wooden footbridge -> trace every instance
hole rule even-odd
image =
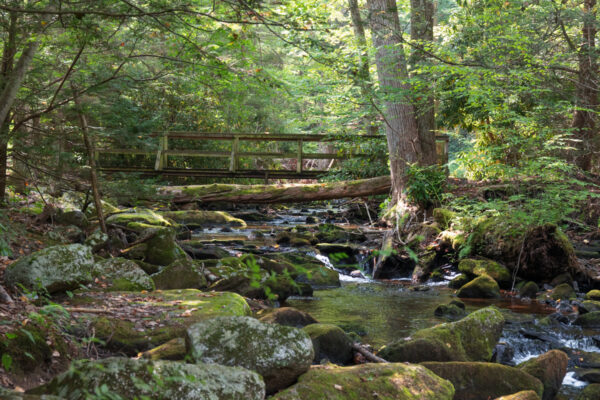
[[[334,160],[369,157],[371,154],[348,154],[340,151],[322,150],[323,146],[315,146],[314,143],[326,143],[328,149],[335,148],[336,143],[361,143],[368,140],[385,141],[385,136],[375,135],[346,135],[339,137],[311,134],[266,134],[177,132],[156,132],[151,135],[156,138],[155,145],[147,149],[133,148],[100,148],[95,150],[96,165],[100,171],[107,173],[127,172],[148,175],[160,175],[202,177],[241,178],[283,179],[313,179],[325,174],[328,170],[309,165],[311,160]],[[448,136],[438,134],[437,139],[438,161],[444,165],[448,159]],[[262,166],[266,160],[281,160],[281,168],[275,169],[270,165]],[[252,151],[252,147],[257,148],[260,142],[263,148],[274,148],[274,151]],[[133,162],[134,166],[126,166]]]

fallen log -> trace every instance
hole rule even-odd
[[[208,203],[212,202],[261,203],[310,202],[315,201],[368,196],[389,193],[391,186],[390,176],[383,176],[374,178],[360,180],[306,184],[243,185],[231,184],[221,184],[178,186],[168,186],[158,188],[158,193],[176,203],[184,203],[195,202]]]
[[[388,363],[388,361],[382,358],[375,355],[362,346],[358,343],[354,342],[352,346],[352,349],[358,352],[364,356],[367,360],[376,363]]]

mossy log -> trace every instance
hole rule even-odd
[[[179,203],[200,202],[204,203],[217,202],[272,203],[299,202],[305,202],[367,196],[390,193],[391,181],[389,175],[368,179],[348,181],[307,184],[242,185],[232,184],[221,184],[159,187],[158,191],[161,195],[171,198],[172,202]]]

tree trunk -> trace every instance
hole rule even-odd
[[[577,97],[576,104],[578,109],[574,113],[573,126],[576,139],[580,140],[576,147],[575,164],[587,172],[592,169],[594,154],[600,149],[600,140],[596,128],[595,113],[598,109],[598,70],[595,46],[596,26],[596,0],[585,0],[583,21],[582,42],[578,52],[579,64],[579,73],[577,85]]]
[[[384,93],[386,134],[389,152],[391,177],[392,181],[392,204],[401,205],[405,203],[404,190],[408,164],[417,162],[421,153],[421,148],[418,129],[415,117],[415,111],[409,97],[410,86],[405,82],[408,76],[405,54],[402,47],[401,30],[395,0],[368,0],[371,17],[371,23],[377,70],[381,89]]]
[[[360,65],[357,74],[356,80],[361,90],[361,94],[364,100],[369,102],[372,97],[372,90],[367,44],[363,21],[360,14],[360,10],[358,4],[358,0],[348,0],[349,9],[351,16],[354,33],[359,52],[360,60]],[[378,129],[376,121],[376,115],[369,104],[367,113],[364,118],[364,121],[367,134],[377,134]]]
[[[94,148],[89,133],[89,129],[86,117],[79,99],[76,93],[76,90],[73,86],[73,91],[75,92],[74,99],[78,114],[84,142],[88,157],[88,161],[90,169],[90,178],[94,203],[101,230],[103,233],[107,233],[107,230],[102,209],[102,205],[96,171]]]
[[[0,90],[5,88],[10,74],[13,70],[14,58],[16,51],[16,32],[18,19],[16,13],[11,13],[7,40],[4,46],[2,58],[2,63],[0,66],[0,76],[2,79]],[[4,120],[0,122],[0,205],[4,204],[7,179],[8,147],[9,124]]]
[[[433,165],[437,163],[435,132],[435,112],[433,90],[432,86],[428,86],[422,94],[415,100],[416,116],[422,152],[420,159],[421,164],[428,165]],[[411,40],[416,44],[417,48],[412,51],[410,62],[413,69],[420,64],[428,62],[420,48],[433,41],[434,15],[435,10],[433,1],[429,0],[411,0]],[[426,72],[413,76],[418,76],[422,81],[426,82],[430,80]]]
[[[361,197],[389,193],[391,186],[390,177],[385,176],[361,180],[313,184],[257,185],[217,184],[208,185],[174,186],[160,187],[157,192],[175,203],[201,202],[203,203],[216,202],[249,203],[257,204],[262,203],[305,202],[353,197]]]

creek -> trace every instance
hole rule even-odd
[[[369,345],[376,350],[387,343],[410,335],[417,330],[430,327],[446,321],[433,315],[436,307],[455,299],[454,290],[447,288],[447,282],[428,282],[416,288],[411,286],[409,278],[386,281],[373,281],[368,274],[370,262],[369,256],[360,259],[363,275],[358,277],[340,274],[341,287],[315,290],[311,297],[292,296],[283,304],[308,312],[320,322],[338,325],[347,332],[353,332],[359,336],[362,343]],[[552,349],[567,350],[570,354],[569,368],[560,393],[573,400],[587,383],[575,378],[574,371],[578,352],[600,353],[600,339],[597,331],[586,331],[570,324],[576,315],[565,313],[557,320],[556,309],[533,300],[527,301],[505,295],[501,300],[475,300],[463,299],[468,313],[493,304],[501,309],[507,321],[498,348],[497,361],[510,365],[515,365]],[[347,229],[360,229],[360,225],[351,225],[346,219],[335,219],[343,211],[337,208],[317,209],[288,209],[263,220],[259,219],[244,229],[209,229],[194,232],[194,239],[215,243],[234,254],[244,252],[264,253],[298,251],[303,252],[318,259],[330,268],[334,268],[327,256],[318,254],[313,248],[295,248],[277,245],[273,240],[278,231],[294,228],[309,229],[317,225],[306,223],[308,217],[317,218],[319,224],[326,221]],[[365,244],[373,246],[382,235],[380,231],[368,227],[367,232],[373,240]],[[453,276],[454,269],[448,269],[448,276]]]

